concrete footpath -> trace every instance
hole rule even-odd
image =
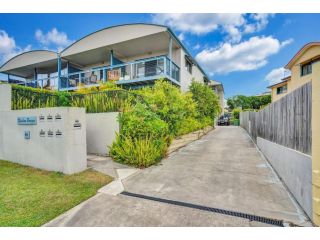
[[[153,197],[172,200],[250,214],[276,219],[303,226],[310,226],[310,222],[301,209],[296,203],[243,129],[239,127],[219,127],[200,139],[186,146],[171,154],[158,165],[142,170],[128,178],[121,180],[125,191]],[[123,195],[112,195],[99,192],[99,194],[50,222],[45,226],[273,226],[262,223],[241,218],[166,203]]]

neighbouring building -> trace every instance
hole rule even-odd
[[[259,97],[271,95],[271,91],[265,91],[267,92],[260,93],[255,95],[255,96]]]
[[[315,79],[320,70],[320,42],[311,42],[302,47],[289,62],[284,68],[291,71],[291,76],[288,76],[282,79],[280,82],[268,87],[271,89],[272,97],[272,102],[276,101],[282,97],[298,88],[306,83]]]
[[[214,80],[210,80],[208,83],[208,86],[212,88],[212,90],[216,93],[219,98],[220,105],[222,112],[221,111],[222,115],[224,113],[225,105],[224,92],[224,88],[222,83]]]
[[[192,80],[208,83],[208,78],[206,74],[172,30],[166,26],[150,24],[142,24],[127,24],[110,27],[92,33],[76,41],[60,52],[56,52],[45,50],[39,50],[26,52],[14,57],[5,63],[0,69],[1,73],[7,74],[9,84],[19,77],[24,79],[19,82],[24,85],[41,88],[59,90],[74,90],[81,86],[94,86],[101,82],[114,81],[118,84],[128,88],[137,88],[153,84],[156,79],[163,78],[180,87],[182,91],[187,91]]]

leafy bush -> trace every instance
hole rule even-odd
[[[12,85],[12,109],[15,110],[41,108],[67,106],[78,107],[84,107],[88,113],[108,112],[113,111],[126,111],[124,110],[139,102],[144,102],[143,98],[135,93],[117,88],[114,83],[99,84],[99,91],[97,87],[83,88],[77,92],[54,91],[30,87],[16,85]]]
[[[204,127],[197,119],[189,117],[190,118],[183,119],[178,125],[178,129],[177,136],[183,135],[200,129]]]
[[[162,120],[144,104],[139,103],[130,110],[123,113],[119,116],[119,121],[121,128],[121,135],[130,137],[135,138],[144,138],[148,136],[155,138],[160,138],[165,137],[166,139],[169,135],[168,125]]]
[[[123,90],[116,90],[112,91],[107,91],[95,92],[84,94],[71,94],[71,106],[76,107],[82,107],[86,108],[86,112],[89,113],[110,112],[115,111],[119,111],[121,112],[128,108],[138,100],[135,95],[127,91]]]
[[[79,85],[79,88],[74,92],[81,94],[95,93],[96,92],[110,90],[121,90],[121,89],[116,83],[111,81],[106,81],[108,82],[98,82],[100,83],[96,86],[94,85],[89,87],[84,85],[83,83]]]
[[[116,161],[138,167],[146,167],[155,163],[165,156],[170,140],[169,134],[168,125],[162,120],[144,104],[139,103],[128,111],[122,113],[119,117],[119,122],[121,127],[121,131],[116,140],[111,146],[109,153]]]
[[[207,86],[202,83],[193,81],[192,82],[189,89],[192,94],[192,99],[195,101],[198,114],[197,118],[198,118],[200,122],[205,121],[209,118],[211,119],[211,124],[212,124],[215,118],[221,113],[221,109],[217,95]]]
[[[182,125],[182,124],[186,119],[195,118],[197,115],[195,102],[194,102],[190,93],[182,93],[179,89],[168,82],[163,80],[158,80],[152,88],[144,88],[138,91],[145,99],[153,111],[164,121],[168,124],[169,129],[170,133],[174,136],[179,136],[179,129]]]
[[[118,135],[115,142],[114,141],[112,145],[109,152],[112,157],[117,161],[126,164],[131,165],[142,168],[147,167],[156,163],[162,159],[165,154],[167,149],[167,145],[165,141],[161,139],[155,139],[152,137],[136,138],[132,138],[128,136],[122,136]]]
[[[236,109],[234,108],[251,109],[259,109],[263,106],[265,106],[271,103],[271,95],[269,94],[270,95],[256,96],[251,96],[237,95],[228,99],[227,102],[228,105],[231,110]]]
[[[242,110],[238,108],[234,109],[233,109],[232,113],[232,117],[235,119],[239,119],[240,115],[240,113]]]
[[[63,106],[70,106],[70,94],[56,91],[52,91],[43,89],[29,87],[17,85],[12,85],[12,97],[11,101],[13,110],[29,109],[40,108],[52,107]]]

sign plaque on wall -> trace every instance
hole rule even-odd
[[[30,116],[28,117],[18,117],[17,120],[17,124],[20,125],[36,125],[37,123],[37,117],[35,116]]]

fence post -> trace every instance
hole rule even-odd
[[[0,105],[0,111],[10,111],[12,106],[11,105],[12,92],[12,88],[10,84],[0,84],[0,94],[1,98]]]
[[[312,79],[312,182],[313,188],[312,186],[313,208],[313,221],[316,225],[320,226],[320,123],[320,80],[319,76],[320,72],[319,67],[314,70],[318,72],[313,75],[318,77]]]

